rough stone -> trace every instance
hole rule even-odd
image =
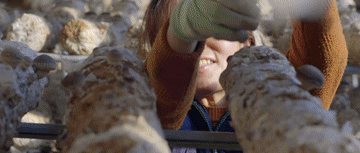
[[[87,7],[89,12],[90,11],[97,13],[95,14],[100,14],[104,12],[108,12],[107,11],[112,9],[112,0],[82,0],[84,1],[86,5],[85,7]]]
[[[137,152],[170,152],[164,137],[160,123],[156,115],[155,95],[149,84],[149,81],[143,68],[143,63],[133,55],[129,50],[117,48],[103,48],[103,54],[99,54],[101,48],[97,48],[97,56],[91,55],[80,66],[76,68],[76,72],[81,72],[85,77],[85,84],[77,86],[85,93],[81,95],[73,95],[68,105],[70,112],[66,115],[67,131],[64,138],[59,138],[59,146],[62,152],[85,152],[93,149],[106,151],[121,152],[119,150]],[[119,53],[119,62],[115,65],[109,63],[106,56],[110,50]]]
[[[106,37],[108,25],[104,25],[98,26],[95,24],[86,20],[80,19],[76,19],[78,20],[73,20],[67,23],[64,27],[60,34],[60,41],[65,50],[71,54],[78,55],[87,55],[91,54],[92,50],[100,45]]]
[[[74,8],[66,6],[61,6],[54,8],[54,10],[50,12],[50,16],[46,19],[49,20],[51,19],[49,18],[56,18],[59,23],[61,23],[61,25],[65,25],[67,23],[72,20],[81,18],[82,14],[83,13],[78,10],[77,10]]]
[[[0,32],[5,32],[9,26],[11,21],[11,18],[7,11],[2,7],[0,7]],[[2,37],[1,35],[0,40]]]
[[[23,43],[27,45],[33,50],[38,52],[43,48],[46,43],[47,38],[50,36],[50,32],[51,32],[49,27],[45,20],[41,17],[33,14],[26,14],[26,13],[21,16],[21,18],[16,19],[11,25],[10,29],[7,33],[6,35],[6,39],[12,41],[18,41]]]
[[[298,81],[295,76],[295,70],[286,58],[274,49],[263,46],[257,47],[245,47],[228,59],[228,66],[225,71],[221,74],[220,82],[226,93],[226,100],[229,101],[229,110],[232,117],[232,125],[235,130],[238,141],[242,147],[244,152],[277,152],[281,153],[294,152],[360,152],[359,140],[354,139],[355,135],[348,135],[341,132],[338,128],[338,124],[335,116],[335,112],[322,109],[321,101],[318,97],[313,96],[307,91],[299,87]]]
[[[37,149],[43,146],[51,143],[51,140],[32,139],[26,138],[13,138],[14,146],[18,149],[24,151],[31,149]],[[50,122],[50,120],[51,114],[45,114],[50,112],[49,107],[50,106],[47,106],[48,112],[44,113],[38,110],[33,110],[27,113],[22,117],[21,122],[24,123],[30,123],[49,124]],[[44,110],[44,108],[41,109]]]
[[[24,8],[25,8],[38,11],[43,12],[47,12],[51,11],[55,4],[56,0],[23,0],[23,4]]]
[[[44,88],[47,83],[48,82],[46,78],[40,79],[35,79],[32,83],[28,83],[28,77],[35,72],[30,66],[25,72],[21,67],[17,67],[14,69],[11,67],[0,63],[0,71],[2,72],[0,75],[0,92],[2,96],[0,98],[0,109],[1,107],[0,116],[0,151],[8,151],[13,142],[12,141],[13,136],[16,132],[16,128],[19,127],[21,120],[22,116],[28,112],[36,107],[42,96]],[[0,41],[0,48],[5,48],[9,46],[18,48],[22,52],[30,58],[34,58],[35,52],[25,45],[18,42]],[[10,78],[10,74],[15,75]]]

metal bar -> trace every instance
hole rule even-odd
[[[183,147],[192,148],[213,149],[232,150],[236,150],[241,151],[241,146],[237,143],[235,133],[225,132],[218,132],[196,131],[184,131],[164,130],[165,138],[167,140],[170,147]],[[65,125],[57,124],[45,124],[25,123],[21,123],[20,127],[17,129],[18,133],[15,137],[20,138],[28,138],[43,139],[52,140],[57,138],[62,132],[66,127]]]
[[[22,138],[29,138],[42,139],[53,140],[57,138],[65,128],[66,127],[65,125],[57,124],[44,124],[26,123],[21,123],[20,127],[17,130],[18,134],[13,137]]]
[[[225,132],[218,132],[196,131],[180,131],[168,130],[164,130],[166,140],[168,141],[170,147],[186,147],[193,148],[212,149],[233,150],[241,151],[241,147],[240,146],[237,142],[235,133]]]

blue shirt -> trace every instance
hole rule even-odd
[[[234,132],[234,128],[230,127],[230,123],[231,119],[229,111],[226,111],[224,115],[221,118],[215,128],[212,123],[209,115],[205,107],[203,106],[198,102],[194,100],[190,110],[185,118],[185,119],[182,125],[179,130],[198,131],[204,131],[225,132]],[[240,151],[230,151],[224,150],[210,149],[206,149],[184,148],[172,148],[172,152],[175,153],[243,153]]]

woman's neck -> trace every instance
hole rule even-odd
[[[199,101],[203,106],[208,107],[216,107],[227,106],[228,104],[225,100],[225,91],[223,90],[218,92],[217,92],[213,94],[205,96],[204,98],[199,99]]]

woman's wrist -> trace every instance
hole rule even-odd
[[[199,41],[186,41],[181,39],[177,37],[171,27],[171,26],[168,27],[167,36],[167,40],[170,47],[175,51],[179,53],[181,53],[185,54],[194,52],[197,46],[198,42]]]

